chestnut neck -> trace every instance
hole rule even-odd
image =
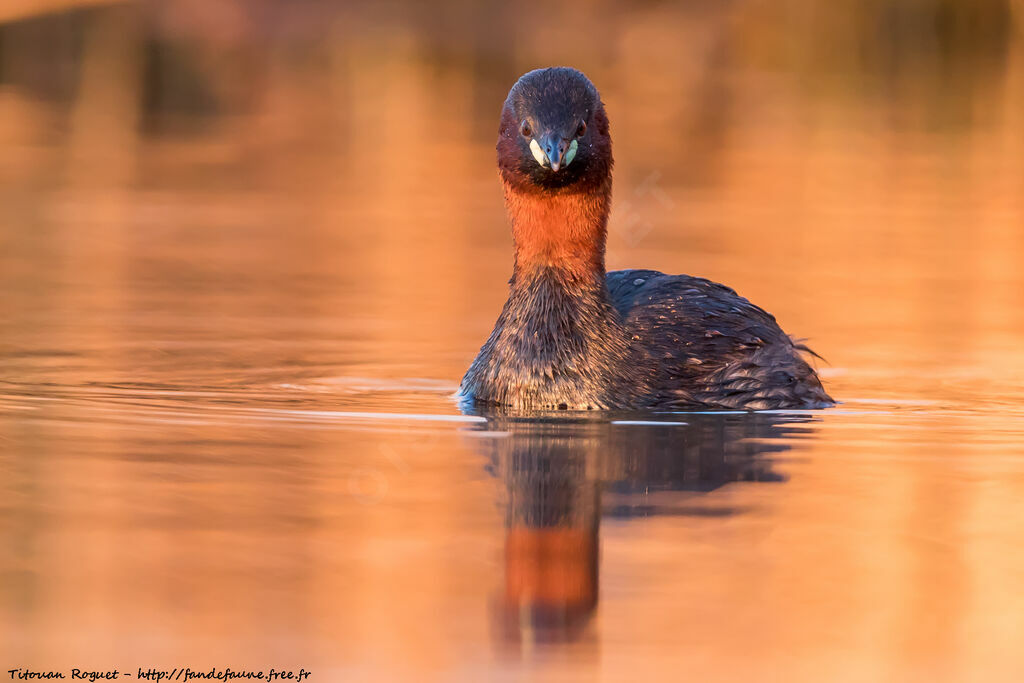
[[[514,284],[542,271],[555,271],[570,279],[599,281],[603,286],[605,275],[605,251],[608,215],[610,210],[611,184],[610,178],[591,191],[561,191],[542,192],[520,189],[505,181],[506,206],[511,220],[515,247]]]

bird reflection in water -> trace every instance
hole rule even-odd
[[[624,519],[661,515],[692,516],[730,516],[744,510],[717,504],[704,495],[731,482],[784,482],[786,476],[774,471],[770,454],[789,450],[789,441],[810,433],[812,417],[801,415],[737,414],[692,414],[665,416],[665,422],[617,420],[595,414],[573,417],[563,414],[529,419],[500,414],[484,414],[488,421],[476,428],[484,438],[474,440],[488,460],[488,470],[502,481],[505,512],[504,583],[495,602],[494,617],[502,640],[516,644],[587,640],[599,597],[599,528],[602,515]]]

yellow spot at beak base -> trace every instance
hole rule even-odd
[[[570,145],[565,155],[563,163],[563,167],[567,167],[573,160],[577,152],[578,146],[577,140],[573,140]]]
[[[530,145],[530,149],[536,161],[542,166],[548,166],[548,160],[536,139],[531,139]]]

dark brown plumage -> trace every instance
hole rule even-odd
[[[808,351],[783,332],[772,316],[726,287],[700,278],[639,269],[605,273],[604,255],[611,190],[612,155],[608,120],[596,89],[582,73],[565,67],[528,72],[513,86],[503,108],[497,146],[498,164],[513,229],[516,256],[509,297],[490,336],[461,382],[460,393],[466,400],[521,409],[700,408],[760,409],[825,407],[833,403],[801,353]]]

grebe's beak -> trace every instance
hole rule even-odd
[[[541,166],[549,167],[555,173],[561,168],[569,165],[575,156],[578,145],[576,139],[570,142],[563,139],[556,132],[531,141],[530,148],[534,157]]]

